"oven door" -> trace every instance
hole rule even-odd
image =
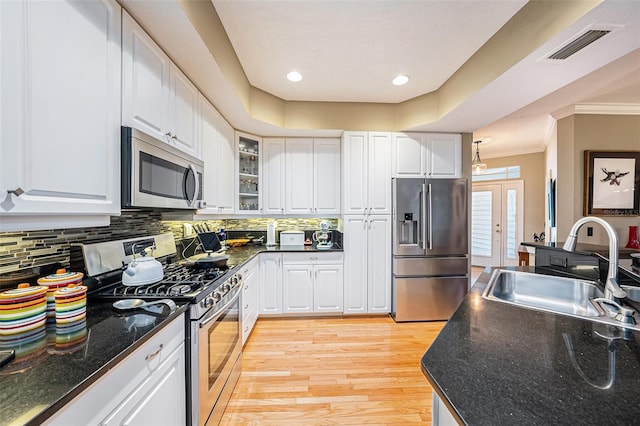
[[[197,368],[193,368],[192,385],[194,389],[194,399],[192,407],[198,406],[198,414],[193,423],[203,425],[215,417],[214,410],[220,417],[225,408],[227,401],[222,399],[223,389],[228,398],[236,382],[229,379],[234,372],[236,381],[238,372],[233,370],[241,355],[240,312],[240,291],[238,291],[217,314],[206,315],[197,322],[197,347],[192,347],[193,354],[197,354],[197,358],[192,361]],[[229,389],[224,388],[228,384]]]

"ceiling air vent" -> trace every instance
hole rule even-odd
[[[547,57],[549,59],[564,60],[612,31],[608,30],[589,30],[584,33]]]

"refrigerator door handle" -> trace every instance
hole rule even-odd
[[[420,193],[420,221],[419,221],[421,229],[421,235],[420,248],[426,252],[426,242],[427,244],[426,237],[427,232],[426,225],[426,216],[427,212],[426,207],[426,184],[422,182],[422,190]]]
[[[432,200],[432,191],[431,184],[428,184],[428,196],[429,200],[428,213],[428,247],[430,250],[433,249],[432,216],[432,211],[433,207]]]

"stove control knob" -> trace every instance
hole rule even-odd
[[[201,303],[201,305],[205,308],[210,308],[213,306],[216,301],[215,300],[215,294],[213,297],[211,296],[206,297]]]
[[[238,281],[238,278],[235,276],[231,278],[230,281],[233,285],[236,285]]]
[[[238,281],[242,279],[242,275],[239,273],[235,276],[237,276],[237,279]]]
[[[221,296],[220,293],[216,292],[215,292],[211,298],[212,302],[212,307],[213,305],[213,304],[217,303],[221,300]]]
[[[222,285],[222,290],[224,293],[228,293],[231,289],[231,285],[228,283],[226,283]]]

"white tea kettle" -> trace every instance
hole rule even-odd
[[[134,260],[127,266],[122,275],[122,284],[126,286],[137,286],[151,284],[159,281],[163,279],[163,268],[161,263],[151,256],[147,257],[145,250],[141,251],[140,257],[136,258],[134,249]]]

